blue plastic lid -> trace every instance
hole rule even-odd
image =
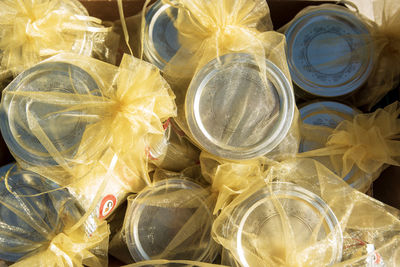
[[[359,18],[346,8],[332,5],[328,6],[324,5],[310,10],[300,17],[293,20],[288,27],[285,33],[287,41],[287,53],[288,63],[293,82],[301,89],[314,96],[323,97],[337,97],[349,94],[361,87],[367,80],[372,70],[373,62],[373,54],[372,39],[369,31],[367,27]]]

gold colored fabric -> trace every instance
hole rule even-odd
[[[12,225],[2,221],[0,231],[2,238],[7,239],[0,245],[2,253],[26,254],[12,266],[63,266],[67,267],[84,266],[107,266],[107,255],[109,230],[106,221],[101,222],[94,218],[87,220],[82,220],[82,211],[77,202],[66,190],[56,189],[44,192],[54,187],[47,179],[16,167],[12,167],[1,179],[3,189],[7,187],[8,192],[2,191],[2,198],[0,204],[3,215],[12,216],[7,219],[18,224]],[[24,195],[23,192],[33,192],[29,190],[44,191],[35,195]],[[5,247],[4,244],[12,244]]]
[[[400,265],[400,211],[386,205],[352,188],[340,178],[320,163],[311,159],[291,159],[281,162],[275,162],[269,161],[264,164],[252,162],[243,163],[221,162],[209,155],[202,155],[202,165],[206,171],[204,175],[211,174],[210,178],[215,180],[212,186],[213,190],[219,187],[220,196],[218,201],[225,202],[218,204],[221,208],[216,212],[217,217],[213,225],[213,239],[221,245],[231,258],[230,262],[223,261],[222,266],[328,266],[332,261],[331,255],[337,250],[338,258],[332,266],[367,266],[372,263],[376,266],[396,266]],[[299,224],[308,224],[312,218],[307,216],[318,210],[313,208],[298,210],[291,209],[287,202],[275,198],[272,183],[292,184],[298,186],[319,197],[327,206],[322,206],[318,217],[313,219],[317,228],[307,229],[302,232],[297,231]],[[252,198],[261,188],[270,193],[268,199],[278,213],[270,214],[268,209],[259,209],[256,215],[260,220],[247,224],[256,229],[269,221],[271,215],[275,216],[275,226],[269,226],[270,232],[242,232],[242,238],[238,237],[241,221],[235,219],[240,213],[245,214],[249,209],[237,208],[242,204]],[[163,260],[156,260],[139,262],[128,266],[173,266],[180,263],[190,266],[211,266],[207,263],[183,261]],[[327,205],[336,217],[332,228],[326,228],[325,216],[328,212]],[[326,234],[320,234],[320,228],[325,229]],[[242,257],[246,259],[248,265],[243,264]],[[313,196],[308,201],[317,201]],[[226,184],[218,182],[225,179]],[[243,250],[237,250],[241,246]]]
[[[337,246],[334,235],[328,235],[324,238],[317,238],[314,233],[307,242],[295,242],[304,234],[295,231],[297,225],[289,223],[289,217],[293,216],[285,207],[285,202],[281,202],[272,196],[270,196],[272,202],[279,215],[281,224],[276,225],[275,233],[254,235],[250,233],[243,233],[241,244],[244,251],[237,251],[239,237],[237,237],[239,226],[233,219],[237,212],[236,208],[261,188],[270,189],[271,182],[287,182],[295,184],[317,195],[330,207],[337,219],[343,235],[343,244],[342,261],[331,266],[365,266],[377,254],[387,266],[398,266],[400,262],[399,254],[400,228],[399,211],[365,195],[353,189],[333,173],[317,161],[309,159],[292,159],[279,163],[271,164],[266,173],[264,182],[256,181],[224,208],[213,225],[213,232],[215,240],[228,250],[238,263],[243,255],[250,266],[326,266],[330,262],[329,256],[333,248]],[[270,250],[274,243],[265,243],[266,240],[279,242],[282,246],[280,250]],[[376,250],[366,254],[366,244],[373,244]],[[253,224],[255,228],[264,222],[260,221]],[[276,236],[276,241],[270,236]],[[231,231],[227,230],[229,224]],[[299,218],[305,214],[299,214]]]
[[[98,54],[104,54],[104,56],[112,57],[111,52],[106,49],[105,42],[109,37],[109,33],[112,28],[107,28],[101,25],[101,20],[89,16],[87,11],[82,4],[75,0],[5,0],[0,2],[0,50],[2,53],[0,71],[10,71],[15,75],[45,59],[61,52],[73,52],[79,54],[88,56]]]
[[[355,166],[365,173],[371,175],[369,184],[380,175],[379,174],[387,164],[400,166],[400,141],[398,140],[400,135],[400,102],[395,102],[383,109],[379,109],[372,113],[356,115],[352,121],[344,120],[334,129],[322,126],[317,126],[302,124],[302,132],[306,139],[320,144],[325,144],[323,148],[308,151],[300,154],[299,157],[318,157],[329,156],[332,164],[333,169],[340,177],[345,177],[352,169]]]
[[[400,74],[400,6],[398,0],[373,0],[374,12],[375,18],[373,32],[373,47],[375,55],[374,69],[369,80],[367,82],[366,87],[354,96],[353,101],[358,106],[366,105],[370,109],[389,91],[399,84]]]
[[[262,179],[265,165],[267,164],[268,160],[262,157],[252,160],[238,162],[234,162],[221,159],[203,151],[200,156],[201,170],[203,176],[211,185],[211,189],[217,196],[217,201],[214,210],[214,214],[216,214],[227,205],[236,197],[246,190],[256,181]]]
[[[213,262],[219,248],[210,235],[213,219],[211,212],[215,203],[215,195],[200,181],[196,181],[192,179],[197,177],[185,177],[185,172],[190,174],[191,170],[176,173],[158,169],[153,178],[154,182],[136,195],[128,196],[128,207],[125,215],[124,224],[120,232],[115,235],[111,242],[113,253],[126,263],[134,262],[127,248],[135,245],[127,242],[133,242],[132,235],[142,235],[141,244],[144,252],[156,263],[161,263],[169,261],[156,261],[160,259],[169,259],[174,263],[177,256],[181,255],[186,261],[176,261],[181,263],[190,262],[189,260],[201,260],[205,262]],[[164,229],[170,229],[165,234],[159,231],[157,225]],[[143,222],[147,220],[153,225],[147,229]],[[158,244],[153,250],[152,246],[153,242]],[[193,186],[183,181],[193,182]],[[139,229],[132,227],[133,222]],[[198,175],[197,170],[192,173]],[[140,251],[136,253],[143,255]],[[152,260],[148,264],[153,264]],[[141,213],[132,213],[134,211]]]
[[[178,39],[181,47],[166,65],[163,71],[164,76],[173,89],[177,97],[178,115],[176,122],[189,138],[195,143],[186,123],[184,103],[187,89],[193,76],[206,64],[212,60],[229,53],[245,53],[250,55],[259,67],[262,80],[267,83],[265,59],[270,60],[281,69],[290,82],[290,75],[287,64],[285,52],[285,38],[282,34],[272,31],[273,27],[270,16],[269,8],[266,1],[260,0],[243,1],[225,0],[212,1],[202,0],[181,0],[175,1],[163,0],[163,2],[171,5],[178,9],[177,17],[170,17],[178,33]],[[287,148],[279,147],[280,151],[286,152]],[[231,84],[232,87],[241,86],[240,84]],[[232,88],[233,91],[238,89]]]
[[[106,220],[98,224],[96,231],[89,236],[85,232],[82,225],[76,231],[70,232],[67,229],[63,232],[56,235],[50,239],[48,244],[43,245],[44,249],[24,258],[12,265],[16,267],[23,266],[41,267],[42,266],[52,266],[56,267],[65,266],[71,267],[80,266],[106,266],[108,257],[107,252],[109,231]],[[102,251],[102,258],[95,254],[99,252],[99,247]]]
[[[91,201],[99,198],[106,187],[108,180],[117,180],[126,193],[140,191],[146,184],[150,184],[148,157],[148,148],[162,140],[164,134],[163,121],[176,115],[176,107],[174,101],[174,95],[166,82],[160,75],[158,70],[150,64],[130,56],[125,55],[119,68],[92,58],[79,56],[72,54],[61,54],[51,58],[46,62],[67,62],[83,69],[93,77],[99,87],[91,92],[73,94],[60,92],[32,91],[3,91],[3,102],[6,95],[10,95],[37,103],[56,103],[63,108],[51,114],[52,118],[61,117],[69,111],[79,111],[82,120],[90,122],[86,127],[76,152],[72,155],[67,152],[58,150],[48,137],[52,130],[41,127],[40,121],[44,115],[37,114],[28,109],[26,116],[29,121],[30,131],[37,138],[53,159],[58,163],[54,166],[36,166],[17,158],[18,162],[25,168],[40,174],[63,186],[75,187],[76,192],[84,193],[84,197],[90,199],[84,205],[97,205]],[[18,140],[19,136],[13,136]]]

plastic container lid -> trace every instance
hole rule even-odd
[[[23,256],[37,249],[47,242],[50,234],[61,232],[63,225],[59,222],[60,216],[66,216],[57,214],[61,211],[61,204],[65,208],[64,213],[68,214],[69,219],[76,218],[77,222],[82,212],[77,208],[76,203],[67,190],[58,190],[50,193],[32,197],[19,197],[8,191],[3,180],[0,181],[0,259],[7,261],[15,262]],[[8,183],[12,191],[19,195],[32,195],[59,188],[56,184],[30,171],[19,170],[15,167],[11,171],[8,178]],[[18,252],[12,251],[13,248],[18,249]],[[11,168],[10,164],[4,167]],[[56,229],[53,227],[61,227]]]
[[[211,235],[211,228],[213,221],[213,217],[209,208],[205,202],[206,200],[205,191],[198,185],[187,180],[179,179],[168,179],[156,183],[151,187],[145,188],[142,192],[138,194],[129,207],[126,214],[125,223],[125,230],[126,242],[131,255],[136,262],[146,260],[162,258],[171,260],[175,259],[184,260],[207,261],[212,261],[214,256],[213,249],[215,245]],[[179,231],[179,237],[185,237],[186,239],[178,244],[172,245],[173,241]],[[180,232],[185,224],[191,225],[190,227]]]
[[[249,249],[252,253],[263,252],[263,257],[270,255],[277,257],[285,255],[278,255],[285,250],[284,236],[281,218],[274,204],[272,196],[280,203],[287,216],[291,228],[295,238],[294,243],[299,250],[306,244],[315,243],[312,239],[313,231],[316,235],[317,242],[329,238],[329,247],[325,252],[325,258],[321,264],[325,266],[340,261],[342,256],[343,235],[340,225],[335,215],[329,207],[320,197],[309,191],[301,187],[291,183],[279,182],[273,182],[271,184],[272,192],[268,186],[259,190],[253,194],[234,209],[227,231],[236,231],[237,248],[237,255],[239,255],[241,265],[246,267],[252,265],[246,253]],[[242,249],[244,244],[247,250]],[[250,247],[256,246],[253,251]]]
[[[369,31],[366,25],[348,9],[340,6],[334,6],[330,7],[322,6],[309,11],[302,16],[294,19],[288,27],[285,33],[287,41],[287,53],[288,63],[293,82],[304,91],[314,96],[323,97],[337,97],[349,94],[362,86],[368,78],[372,70],[373,62],[373,54],[372,39]]]
[[[159,0],[149,9],[145,16],[146,24],[144,36],[144,55],[149,61],[160,69],[163,69],[165,66],[176,53],[180,47],[177,30],[174,26],[171,17],[176,18],[178,9],[166,4]]]
[[[252,158],[266,154],[276,147],[286,135],[290,128],[293,120],[295,103],[292,87],[288,80],[279,68],[270,61],[266,59],[266,74],[268,86],[262,80],[258,66],[251,55],[240,53],[226,54],[219,59],[215,59],[206,64],[194,77],[187,92],[185,105],[187,122],[192,135],[199,145],[212,154],[225,158],[238,160]]]
[[[89,91],[93,94],[99,95],[99,88],[94,80],[86,71],[72,64],[60,62],[47,62],[35,66],[23,72],[7,86],[3,94],[0,113],[0,129],[6,143],[13,155],[17,158],[34,165],[44,166],[57,165],[55,161],[37,138],[32,132],[27,115],[27,111],[38,120],[40,127],[48,136],[57,149],[66,158],[70,158],[76,153],[86,126],[94,120],[89,122],[87,118],[80,116],[83,112],[78,110],[61,112],[65,107],[54,102],[47,102],[43,101],[37,102],[30,98],[5,93],[8,92],[33,92],[37,91],[46,92],[58,92],[76,94],[76,93],[85,94]],[[53,112],[60,112],[57,116],[52,115]]]
[[[322,101],[318,102],[312,102],[305,105],[299,109],[302,122],[308,124],[318,126],[325,126],[331,128],[336,128],[339,123],[344,120],[352,121],[354,116],[361,113],[360,111],[341,103],[330,101]],[[352,169],[344,178],[351,186],[359,190],[363,189],[365,182],[369,182],[368,175],[364,173],[357,167],[353,167]],[[304,152],[320,148],[322,148],[324,145],[302,137],[299,148],[299,152]],[[315,158],[327,167],[333,170],[333,167],[329,157],[320,157]]]

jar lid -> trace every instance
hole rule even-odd
[[[9,192],[6,186],[3,178],[0,183],[0,234],[0,259],[13,262],[30,253],[49,241],[48,238],[50,234],[61,232],[64,226],[60,220],[64,216],[68,216],[69,220],[78,220],[82,214],[76,203],[75,199],[64,189],[53,191],[48,193],[35,196],[23,197],[23,195],[33,195],[60,188],[59,186],[35,173],[14,167],[10,172],[8,178],[8,185],[13,193]],[[12,166],[8,165],[7,171]],[[61,212],[66,214],[59,214]]]
[[[160,69],[163,69],[165,66],[177,52],[180,47],[177,30],[174,25],[173,19],[177,18],[178,9],[164,3],[160,0],[159,0],[147,11],[145,18],[146,25],[144,35],[144,51],[145,58]]]
[[[243,266],[253,266],[251,262],[251,255],[247,254],[249,251],[257,257],[257,253],[262,252],[261,258],[270,257],[281,258],[285,262],[285,250],[287,249],[285,241],[285,233],[282,227],[282,218],[276,205],[282,206],[283,216],[287,218],[288,228],[290,228],[294,236],[290,239],[294,242],[295,247],[299,250],[309,245],[328,240],[326,249],[323,256],[321,265],[329,265],[341,260],[342,254],[343,237],[340,225],[335,215],[328,205],[317,195],[301,187],[291,183],[281,182],[272,182],[270,186],[266,186],[251,195],[234,209],[227,232],[234,229],[237,241],[236,246],[239,263]]]
[[[372,70],[373,62],[373,55],[372,38],[366,25],[348,9],[340,6],[321,6],[310,10],[292,21],[288,27],[285,33],[287,41],[287,53],[288,63],[293,82],[304,91],[312,95],[320,97],[337,97],[349,94],[362,86],[368,78]]]
[[[133,259],[138,262],[139,261],[162,258],[172,260],[176,259],[183,260],[206,261],[212,261],[214,254],[213,248],[215,245],[211,235],[211,229],[213,221],[213,217],[210,209],[206,202],[206,191],[200,186],[188,180],[172,178],[160,181],[140,192],[132,202],[127,211],[125,221],[125,233],[127,246]]]
[[[235,53],[225,55],[206,64],[193,78],[187,93],[185,106],[187,122],[192,135],[199,145],[205,150],[219,157],[238,160],[252,158],[266,154],[276,147],[285,137],[291,126],[294,114],[295,101],[291,85],[281,70],[269,60],[265,60],[266,74],[266,83],[263,79],[257,64],[251,54]]]
[[[3,97],[1,102],[0,119],[0,130],[8,147],[15,157],[34,165],[43,166],[58,165],[37,137],[32,131],[32,127],[47,134],[48,139],[65,158],[72,158],[78,148],[86,126],[91,123],[87,117],[82,116],[83,112],[78,110],[64,110],[66,106],[55,101],[37,100],[28,96],[7,93],[9,92],[16,92],[20,93],[29,92],[48,92],[50,93],[55,92],[69,94],[88,94],[99,95],[99,88],[95,81],[86,71],[72,64],[61,62],[47,62],[35,66],[23,72],[8,85],[3,92]],[[36,120],[33,124],[28,118],[28,114]]]

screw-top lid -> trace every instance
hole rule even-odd
[[[368,78],[372,70],[373,56],[372,38],[367,27],[359,18],[346,8],[339,6],[322,6],[311,9],[292,21],[286,30],[285,34],[287,41],[287,54],[288,62],[293,82],[304,91],[312,95],[320,97],[337,97],[349,94],[362,86]]]
[[[188,125],[193,137],[202,148],[215,155],[230,159],[248,159],[266,154],[276,147],[286,135],[292,123],[295,103],[292,88],[288,80],[280,69],[269,60],[265,60],[266,75],[261,74],[258,65],[250,54],[237,53],[235,54],[227,54],[206,64],[194,77],[187,92],[185,107]]]
[[[211,229],[213,218],[211,211],[206,202],[209,193],[198,185],[187,180],[179,179],[168,179],[156,183],[151,187],[146,188],[135,197],[127,211],[125,221],[125,234],[128,247],[132,257],[136,261],[155,259],[171,259],[205,261],[212,261],[214,256],[213,249],[215,245],[211,235]]]
[[[286,253],[292,253],[288,249],[286,242],[288,237],[295,247],[297,251],[301,251],[301,249],[324,240],[330,240],[325,244],[329,244],[325,249],[321,265],[327,265],[332,264],[341,260],[342,252],[343,238],[341,228],[335,215],[329,207],[320,197],[309,191],[301,187],[291,183],[281,182],[273,182],[270,186],[266,186],[253,194],[235,208],[227,231],[236,231],[237,239],[237,253],[241,266],[253,266],[251,262],[251,255],[246,255],[249,251],[257,256],[257,253],[262,253],[262,258],[271,256],[276,259],[281,258],[284,262]],[[293,237],[288,236],[292,233]],[[284,229],[282,225],[286,225]]]

